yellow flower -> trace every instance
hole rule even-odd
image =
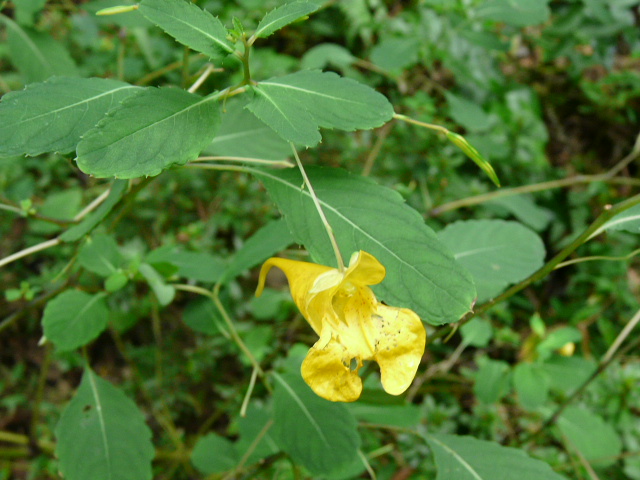
[[[269,258],[262,267],[256,296],[261,295],[268,271],[274,266],[279,268],[286,274],[293,299],[304,317],[320,338],[310,350],[302,365],[302,376],[315,393],[327,400],[349,402],[357,400],[362,392],[362,381],[357,373],[364,360],[375,360],[380,366],[382,385],[389,394],[398,395],[404,392],[413,380],[425,348],[426,332],[420,319],[412,310],[387,306],[378,301],[369,286],[380,283],[386,275],[385,269],[375,257],[363,251],[352,254],[348,269],[344,272],[322,265],[279,258]]]

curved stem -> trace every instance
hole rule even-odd
[[[564,187],[585,183],[599,182],[616,183],[636,186],[640,186],[640,180],[625,177],[621,178],[611,177],[606,174],[598,175],[579,175],[574,177],[544,182],[491,192],[470,197],[446,203],[434,208],[429,212],[429,216],[437,216],[445,212],[450,211],[483,203],[500,198]]]
[[[437,125],[419,121],[406,116],[401,114],[393,114],[393,118],[425,128],[437,131],[446,135],[449,131],[447,128]]]
[[[204,288],[196,286],[183,284],[170,284],[177,290],[185,291],[205,296],[213,301],[230,331],[231,337],[241,350],[247,357],[260,376],[264,377],[264,372],[251,352],[242,340],[237,332],[233,323],[221,302],[218,295],[220,284],[215,285],[213,292]]]
[[[640,254],[640,249],[637,249],[627,255],[618,257],[602,256],[593,256],[574,259],[562,262],[555,267],[555,269],[559,269],[573,264],[581,263],[589,261],[596,261],[600,260],[605,261],[623,261],[628,260],[639,254]]]
[[[337,261],[339,272],[345,272],[345,265],[332,228],[329,223],[306,173],[293,143],[291,145],[296,162],[306,185],[326,231],[329,237]]]
[[[196,159],[191,161],[191,163],[197,162],[214,161],[225,161],[246,163],[259,165],[263,165],[275,168],[292,168],[296,166],[287,160],[270,160],[246,157],[228,156],[201,156]]]
[[[57,245],[62,242],[57,238],[52,239],[27,248],[6,257],[0,260],[0,267],[4,266],[12,262],[29,255],[49,248]]]
[[[524,280],[508,289],[500,295],[482,304],[473,311],[469,312],[457,323],[456,327],[463,325],[476,316],[481,315],[495,305],[511,297],[533,283],[545,277],[550,273],[566,258],[584,243],[610,219],[616,215],[640,203],[640,194],[638,194],[602,212],[588,228],[542,267]],[[443,326],[427,339],[427,344],[431,343],[435,340],[444,336],[451,329]]]

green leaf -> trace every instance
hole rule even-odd
[[[203,298],[190,302],[183,311],[183,319],[184,323],[197,332],[209,335],[217,335],[220,331],[220,325],[223,321],[218,310],[213,302],[207,298]]]
[[[211,474],[225,472],[234,469],[240,460],[240,456],[233,443],[229,440],[214,433],[211,433],[200,438],[197,442],[192,452],[191,459],[194,466],[200,471],[205,474]]]
[[[322,140],[318,128],[334,128],[347,131],[379,127],[392,118],[394,109],[385,97],[371,88],[350,79],[343,78],[332,72],[314,71],[299,71],[289,75],[260,82],[252,88],[255,94],[247,108],[286,140],[309,147],[314,146]]]
[[[427,434],[423,436],[432,450],[438,472],[436,480],[511,480],[516,478],[520,480],[566,480],[564,477],[554,472],[548,464],[530,457],[522,450],[502,446],[495,442],[476,439],[472,437],[442,434],[431,435]]]
[[[611,424],[605,422],[601,417],[590,411],[580,407],[571,406],[566,408],[558,419],[557,424],[561,432],[569,441],[569,445],[579,450],[586,460],[594,466],[605,467],[615,463],[622,450],[622,444],[620,437]]]
[[[600,233],[605,230],[627,231],[633,233],[640,233],[640,203],[630,208],[613,217],[608,221],[593,234],[592,237]]]
[[[42,320],[44,335],[48,340],[54,343],[58,351],[68,351],[87,344],[98,336],[106,327],[108,320],[109,312],[104,300],[105,294],[101,293],[93,295],[77,290],[67,290],[49,301],[45,307]]]
[[[292,243],[293,239],[285,220],[279,219],[268,223],[250,237],[246,242],[233,256],[229,264],[220,279],[220,283],[226,283],[235,278],[243,272],[263,262],[270,257],[281,251]]]
[[[87,79],[77,78],[54,77],[45,82],[28,85],[25,90],[7,93],[0,104],[0,155],[37,155],[47,152],[55,152],[68,153],[74,150],[82,135],[97,124],[107,111],[139,88],[119,81],[96,78]]]
[[[388,71],[395,71],[404,69],[416,63],[418,59],[418,53],[419,41],[417,37],[407,37],[403,38],[391,38],[383,40],[372,49],[370,56],[372,63]]]
[[[181,250],[179,247],[167,245],[159,248],[151,252],[146,256],[145,261],[150,264],[165,263],[171,264],[177,268],[177,274],[182,277],[204,282],[217,282],[225,268],[225,264],[223,260],[210,254],[203,252],[193,252]]]
[[[84,135],[77,148],[77,165],[83,172],[98,177],[108,177],[131,178],[157,175],[164,169],[174,165],[182,165],[195,158],[212,140],[220,121],[219,107],[215,97],[203,98],[182,90],[170,88],[146,88],[125,99],[120,106],[110,111],[106,117]]]
[[[347,404],[347,407],[358,421],[372,424],[385,425],[403,428],[412,428],[417,426],[420,422],[422,413],[420,407],[412,404],[392,405],[386,405],[368,404],[360,401]]]
[[[143,0],[140,4],[139,12],[181,43],[214,59],[220,59],[227,54],[234,52],[234,45],[226,38],[229,34],[219,19],[189,1],[177,0]]]
[[[60,235],[59,239],[64,242],[72,242],[77,240],[87,234],[101,222],[118,202],[121,198],[128,185],[128,181],[117,180],[112,183],[109,194],[102,204],[94,211],[85,217],[79,224],[72,227]]]
[[[78,188],[68,188],[68,189],[48,195],[43,205],[38,208],[38,213],[45,216],[61,220],[71,221],[75,215],[79,212],[82,200],[82,191]],[[64,227],[40,220],[34,219],[30,221],[30,230],[35,233],[44,234],[51,234],[59,231]]]
[[[516,365],[513,371],[513,380],[514,388],[519,398],[520,403],[526,410],[533,410],[543,405],[547,402],[550,385],[549,377],[540,364],[522,362]]]
[[[537,345],[536,350],[541,358],[548,358],[554,350],[559,349],[569,342],[578,342],[582,340],[582,334],[580,330],[574,327],[569,326],[556,329],[552,331]]]
[[[549,376],[551,388],[568,394],[577,388],[595,371],[596,367],[594,362],[577,356],[567,357],[556,355],[548,359],[542,364],[545,371]]]
[[[463,325],[460,329],[463,341],[466,345],[483,348],[487,346],[493,336],[493,328],[490,321],[485,319],[476,317],[469,322]]]
[[[78,261],[81,266],[86,269],[104,277],[107,277],[115,273],[122,264],[123,260],[115,240],[111,236],[100,234],[88,239],[81,249],[78,256]]]
[[[143,415],[132,401],[120,390],[96,375],[90,369],[86,368],[80,385],[74,397],[63,412],[56,429],[57,442],[56,455],[59,459],[59,470],[66,480],[150,480],[152,476],[151,462],[156,452],[151,442],[152,433],[145,423]]]
[[[290,455],[294,461],[300,463],[314,475],[326,474],[347,464],[357,458],[357,452],[361,442],[355,419],[343,404],[330,402],[319,397],[304,383],[299,374],[282,374],[272,373],[275,384],[273,399],[273,418],[274,424],[272,428],[273,437],[283,451]]]
[[[448,249],[425,223],[420,214],[405,204],[400,195],[367,179],[338,169],[308,168],[307,172],[329,222],[335,233],[339,247],[347,260],[353,252],[363,250],[373,255],[385,266],[387,274],[383,283],[374,287],[374,291],[387,303],[394,306],[411,308],[426,322],[436,325],[456,321],[471,308],[475,293],[471,276],[461,265],[454,260]],[[251,169],[250,171],[260,178],[285,217],[295,240],[306,247],[318,263],[335,266],[335,258],[330,242],[307,189],[301,189],[303,182],[298,170],[270,171]]]
[[[455,222],[438,233],[439,239],[453,251],[455,258],[472,273],[478,292],[478,300],[483,301],[498,294],[507,286],[525,279],[541,267],[544,263],[545,251],[543,243],[537,234],[519,223],[500,220],[472,220]]]
[[[479,6],[476,13],[479,17],[505,23],[517,27],[522,27],[541,24],[547,21],[550,16],[549,0],[538,0],[534,1],[528,0],[488,0]]]
[[[499,197],[487,203],[487,205],[497,205],[505,209],[512,214],[520,221],[534,230],[539,232],[545,229],[555,215],[552,211],[546,208],[538,206],[531,195],[520,194],[511,196]]]
[[[242,102],[229,100],[225,106],[221,119],[221,124],[216,136],[211,143],[204,151],[208,154],[254,158],[270,160],[281,160],[291,156],[292,151],[289,143],[283,139],[273,130],[266,125],[250,112],[244,108]]]
[[[166,284],[164,279],[150,264],[142,263],[139,267],[139,272],[145,279],[154,292],[160,305],[163,306],[170,304],[175,296],[175,287]]]
[[[105,279],[104,286],[106,291],[110,293],[121,289],[129,282],[129,277],[125,273],[121,271],[115,271]]]
[[[14,6],[15,10],[15,17],[17,22],[22,25],[29,26],[33,26],[34,22],[34,16],[43,9],[46,2],[46,0],[21,0],[20,2],[16,2]]]
[[[445,91],[445,95],[449,109],[449,114],[454,121],[469,131],[473,132],[486,130],[492,127],[492,119],[477,103]]]
[[[479,361],[480,365],[475,377],[474,392],[480,401],[486,404],[492,404],[498,401],[506,392],[509,382],[509,364],[503,361],[490,359],[482,357]]]
[[[250,404],[245,417],[238,417],[238,427],[239,439],[235,446],[237,450],[243,457],[251,449],[252,451],[247,458],[245,464],[252,464],[268,456],[278,453],[280,450],[272,435],[270,426],[271,418],[265,407],[259,407],[254,404]],[[257,437],[261,437],[260,441]]]
[[[316,11],[320,8],[320,5],[311,2],[303,1],[297,1],[285,4],[267,13],[259,23],[254,34],[255,37],[263,38],[267,37],[276,31],[291,23]]]
[[[13,63],[23,76],[24,83],[30,83],[42,81],[54,75],[77,76],[78,74],[76,65],[63,45],[58,42],[48,34],[22,27],[7,17],[0,14],[0,21],[3,21],[7,28],[7,40],[8,52]]]

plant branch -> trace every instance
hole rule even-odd
[[[201,156],[191,162],[192,163],[210,161],[225,161],[247,163],[267,166],[275,168],[292,168],[296,166],[287,160],[270,160],[246,157],[228,156]]]
[[[550,273],[566,258],[584,243],[610,219],[620,213],[640,203],[640,193],[621,202],[602,212],[588,228],[542,267],[524,280],[508,289],[500,295],[482,304],[473,311],[468,312],[458,323],[457,326],[461,326],[476,316],[481,315],[495,305],[509,298],[535,282],[545,277]],[[427,339],[427,344],[431,343],[435,340],[445,335],[450,329],[443,326]]]
[[[0,260],[0,268],[19,259],[25,257],[29,255],[52,247],[57,245],[61,243],[61,242],[58,238],[54,238],[22,250],[1,259]]]
[[[636,349],[640,344],[640,336],[636,337],[634,341],[630,343],[623,349],[619,349],[621,344],[631,331],[637,324],[640,319],[640,309],[618,336],[610,348],[600,361],[595,371],[561,404],[556,409],[539,428],[526,436],[517,443],[523,444],[536,438],[556,422],[558,418],[570,403],[580,395],[603,371],[607,369],[616,358]]]
[[[232,321],[226,311],[219,298],[218,292],[219,294],[220,283],[215,286],[213,292],[204,288],[192,285],[182,284],[170,284],[178,290],[194,293],[207,297],[213,301],[219,311],[229,330],[232,338],[236,344],[247,357],[256,371],[262,377],[264,377],[264,372],[251,352],[240,337]]]
[[[293,143],[290,144],[293,151],[296,162],[306,185],[326,231],[329,237],[337,261],[339,272],[345,272],[345,265],[332,228],[327,219],[311,184]]]
[[[507,189],[503,189],[458,200],[446,203],[434,208],[429,212],[429,216],[434,217],[446,212],[483,203],[500,198],[564,187],[580,184],[600,182],[623,184],[635,186],[640,186],[640,180],[624,177],[610,177],[606,174],[598,175],[578,175],[574,177],[544,182]]]

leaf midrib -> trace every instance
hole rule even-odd
[[[103,443],[106,463],[107,469],[108,479],[112,479],[113,477],[110,452],[109,447],[106,429],[106,424],[102,409],[102,405],[96,382],[91,371],[90,370],[86,370],[90,383],[91,390],[93,395],[96,407],[96,413],[97,413],[100,426],[100,431]]]
[[[430,440],[437,444],[458,461],[476,480],[484,480],[469,463],[468,463],[454,450],[433,436],[429,436]]]
[[[174,16],[167,13],[156,8],[155,10],[161,14],[167,17],[171,18],[171,20],[176,21],[187,26],[200,33],[207,38],[212,40],[218,45],[224,49],[228,53],[233,53],[233,48],[231,47],[223,41],[216,37],[211,35],[206,31],[201,29],[179,17]],[[214,19],[215,24],[215,18],[207,12],[203,10],[199,9],[207,15],[210,15],[211,19]],[[145,5],[146,8],[153,9],[153,6]],[[164,30],[167,31],[164,27],[160,27]]]
[[[302,411],[309,422],[316,431],[326,447],[330,448],[331,446],[320,427],[302,401],[296,393],[278,374],[274,373],[274,378],[285,388],[292,398]]]
[[[136,89],[141,88],[134,86],[130,85],[126,85],[94,96],[89,98],[84,99],[73,104],[67,105],[63,107],[53,110],[51,110],[41,114],[21,120],[18,124],[30,122],[49,115],[55,115],[65,110],[76,107],[83,104],[95,101],[104,96],[114,94],[118,91],[131,88],[132,89]]]
[[[468,308],[469,307],[454,297],[445,289],[436,284],[429,278],[425,276],[412,265],[399,257],[396,253],[391,250],[374,237],[343,215],[331,205],[319,198],[318,199],[320,204],[328,209],[332,212],[372,241],[377,244],[387,252],[393,256],[399,262],[407,267],[419,276],[429,282],[434,287],[442,291],[456,303]],[[307,190],[300,190],[299,187],[287,182],[279,177],[275,177],[265,172],[252,169],[246,169],[252,171],[259,176],[260,175],[266,176],[283,184],[303,194],[308,197],[311,197]]]
[[[352,100],[347,98],[334,96],[324,93],[319,92],[315,90],[309,90],[299,87],[294,86],[287,84],[281,83],[277,83],[267,81],[259,82],[259,85],[266,85],[278,88],[290,89],[302,92],[308,95],[313,95],[326,98],[335,101],[343,102],[366,107],[370,105],[369,102],[360,102]]]
[[[83,153],[82,156],[87,156],[99,151],[115,146],[133,136],[141,133],[148,129],[163,123],[187,112],[190,110],[210,101],[218,99],[214,96],[208,96],[197,102],[167,116],[158,120],[143,126],[113,142],[101,145],[97,148]],[[94,129],[100,129],[105,127],[98,126]]]

